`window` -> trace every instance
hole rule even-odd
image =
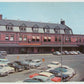
[[[47,42],[47,37],[44,37],[44,42]]]
[[[59,29],[57,29],[55,28],[54,30],[56,34],[59,34]]]
[[[11,41],[15,40],[14,39],[14,35],[11,35],[10,40]]]
[[[39,42],[40,39],[39,36],[37,36],[36,41],[37,42]]]
[[[37,33],[39,29],[37,28],[32,28],[32,31]]]
[[[26,32],[26,28],[24,27],[19,27],[20,31],[22,32]]]
[[[39,39],[36,39],[36,42],[39,42]]]
[[[59,34],[60,32],[60,28],[57,24],[57,26],[55,26],[54,30],[56,34]]]
[[[51,39],[48,39],[48,42],[51,42]]]
[[[49,33],[50,31],[50,27],[47,25],[43,28],[44,32],[45,33]]]
[[[57,42],[57,37],[55,37],[55,41]]]
[[[35,34],[36,33],[39,31],[39,27],[36,23],[32,28],[32,30]]]
[[[48,37],[48,42],[51,42],[51,37]]]
[[[50,29],[46,29],[46,27],[44,31],[45,33],[49,33],[50,31]]]
[[[44,39],[44,42],[47,42],[47,39]]]
[[[27,35],[24,35],[23,41],[27,41]]]
[[[13,25],[14,24],[10,23],[6,25],[6,31],[13,31]]]
[[[20,27],[19,25],[20,32],[26,32],[26,25],[23,23]]]
[[[29,38],[28,43],[31,43],[31,39],[30,40]]]
[[[79,42],[81,42],[81,38],[79,38]]]
[[[22,41],[22,35],[19,36],[19,41]]]
[[[6,39],[8,42],[9,38],[9,36],[8,33],[5,37],[5,41]]]
[[[61,42],[61,37],[59,37],[59,42]]]

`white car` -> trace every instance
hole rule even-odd
[[[37,60],[32,60],[29,65],[31,67],[39,67],[42,63],[40,59],[35,59]]]
[[[7,70],[5,69],[1,66],[0,67],[0,76],[7,76],[8,74]]]
[[[77,55],[79,54],[75,51],[71,51],[75,54],[73,55]]]
[[[55,77],[54,76],[52,73],[48,72],[42,72],[38,74],[41,75],[49,77],[53,77],[51,76]]]
[[[62,66],[61,65],[61,63],[54,61],[52,61],[48,66],[48,67],[55,68]]]
[[[3,70],[4,70],[8,73],[12,73],[16,71],[15,70],[14,68],[4,64],[5,65],[0,65],[1,68],[2,66]]]
[[[47,70],[44,71],[48,72],[50,72],[48,71],[55,69],[51,67],[48,67]]]

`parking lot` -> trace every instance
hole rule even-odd
[[[43,64],[39,67],[35,69],[25,70],[21,72],[16,72],[12,74],[8,74],[10,75],[4,77],[0,77],[0,82],[15,82],[22,81],[26,78],[31,74],[36,73],[38,73],[43,70],[47,68],[47,66],[50,62],[55,61],[61,62],[61,56],[54,55],[50,54],[11,54],[7,56],[8,60],[11,62],[17,60],[31,59],[41,59],[41,61],[43,57],[45,60],[45,61],[41,63]],[[84,77],[83,72],[84,74],[84,55],[82,54],[80,55],[62,55],[62,63],[63,65],[67,65],[72,68],[76,71],[76,75],[72,78],[71,77],[70,81],[76,81],[74,82],[79,81],[83,81]],[[19,58],[17,59],[17,55]]]

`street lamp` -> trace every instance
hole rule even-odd
[[[62,45],[62,41],[63,39],[61,35],[61,81],[62,79],[62,48],[63,46]]]

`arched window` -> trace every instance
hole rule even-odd
[[[6,31],[13,31],[13,25],[14,24],[10,23],[6,25]]]
[[[43,26],[44,33],[49,33],[50,32],[50,28],[47,24],[44,28]]]
[[[55,33],[58,34],[60,33],[60,29],[59,26],[56,26],[54,29]]]
[[[39,29],[39,27],[36,23],[32,28],[32,30],[34,33],[38,33]]]
[[[26,27],[27,27],[23,22],[23,24],[19,26],[20,32],[26,32]]]

